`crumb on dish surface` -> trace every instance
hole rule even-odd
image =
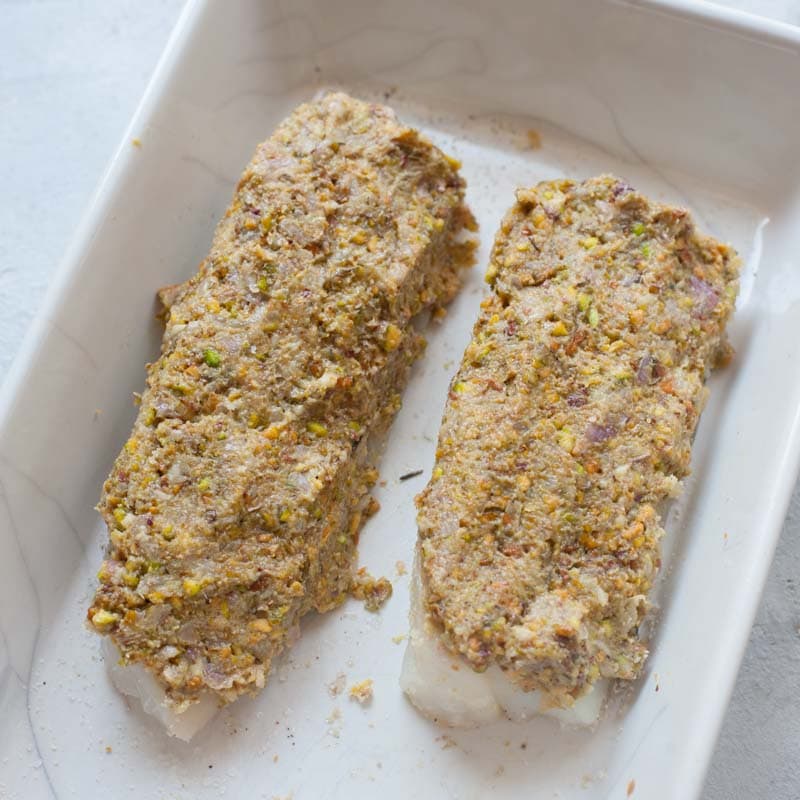
[[[365,567],[360,567],[351,584],[350,593],[356,599],[362,601],[366,609],[373,613],[379,611],[391,596],[393,591],[392,583],[386,577],[375,578],[367,572]]]
[[[372,679],[366,679],[351,686],[348,693],[350,698],[362,705],[368,704],[373,699],[373,683]]]

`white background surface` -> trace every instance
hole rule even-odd
[[[8,367],[41,300],[49,280],[132,113],[183,3],[179,0],[0,0],[0,267],[0,375]],[[703,800],[796,800],[800,795],[800,724],[797,713],[800,664],[800,487],[797,488],[708,779]],[[727,4],[800,25],[800,0],[738,0]]]

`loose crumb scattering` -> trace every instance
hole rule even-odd
[[[396,572],[398,576],[402,576],[407,574],[407,569],[406,564],[401,560],[396,561]]]
[[[137,147],[135,148],[140,148],[142,147],[142,143],[140,139],[135,137],[131,141],[132,146]]]
[[[337,740],[340,736],[342,728],[341,719],[342,715],[340,710],[338,707],[334,707],[330,714],[326,719],[326,723],[328,724],[327,734]]]
[[[372,612],[377,612],[384,604],[392,594],[392,584],[387,578],[383,577],[376,579],[367,572],[363,566],[358,571],[351,585],[350,592],[354,598],[363,602],[366,609]]]
[[[372,700],[373,694],[373,683],[372,679],[366,679],[351,686],[349,690],[349,697],[362,705],[368,704]]]
[[[112,748],[110,745],[105,747],[105,751],[107,754],[111,754],[112,752]]]
[[[402,642],[407,638],[407,634],[400,634],[392,637],[392,642],[396,644],[400,644]]]
[[[532,128],[526,131],[527,149],[536,150],[540,149],[542,145],[542,141],[541,136],[537,130]]]
[[[443,750],[458,746],[457,743],[451,736],[444,734],[436,738],[436,741],[442,743],[441,748]]]
[[[334,697],[338,696],[344,690],[346,682],[346,673],[340,672],[332,682],[328,684],[328,691],[331,696]]]
[[[627,785],[626,796],[628,797],[632,796],[635,790],[636,784],[635,780],[631,779]]]

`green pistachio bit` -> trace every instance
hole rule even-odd
[[[139,581],[139,576],[132,572],[125,572],[122,577],[125,584],[130,587],[134,588],[138,585]]]
[[[221,357],[219,353],[215,350],[211,348],[204,350],[203,359],[209,367],[216,368],[220,366],[221,362]]]

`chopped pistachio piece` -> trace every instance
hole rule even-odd
[[[207,348],[204,352],[203,357],[204,361],[209,367],[216,368],[220,366],[221,362],[221,356],[215,349],[211,348]]]
[[[203,584],[201,581],[191,578],[185,578],[182,583],[184,592],[187,596],[192,597],[198,594],[203,589]]]
[[[399,328],[393,324],[389,324],[387,327],[384,340],[384,348],[390,352],[396,349],[399,345],[402,339],[402,334]]]
[[[109,626],[117,622],[120,618],[119,614],[108,611],[104,609],[100,609],[93,614],[91,618],[92,623],[97,627],[101,628]]]

